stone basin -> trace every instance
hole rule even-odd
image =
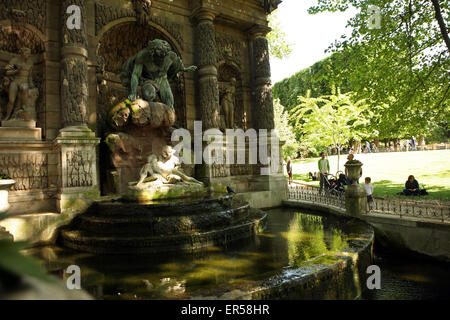
[[[224,245],[234,241],[250,237],[263,228],[267,214],[261,210],[251,209],[247,203],[235,199],[228,195],[222,195],[172,201],[142,203],[119,201],[96,202],[84,213],[78,216],[66,227],[61,230],[59,240],[62,245],[77,250],[96,253],[113,254],[125,254],[171,252],[190,252],[211,246]]]

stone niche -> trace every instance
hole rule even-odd
[[[41,141],[42,137],[41,127],[45,127],[45,105],[44,78],[45,62],[43,58],[43,54],[45,50],[44,42],[36,32],[22,25],[4,23],[0,25],[0,115],[1,119],[0,136],[0,140],[13,141]],[[23,51],[28,51],[28,58],[23,58]]]
[[[122,194],[126,191],[129,182],[138,180],[140,168],[146,163],[147,157],[151,154],[158,154],[164,145],[170,145],[170,136],[172,127],[186,127],[185,81],[183,74],[171,81],[170,84],[174,98],[174,112],[167,110],[158,98],[148,106],[144,100],[137,100],[132,107],[123,102],[127,97],[127,91],[122,85],[119,77],[123,65],[127,59],[145,48],[149,40],[162,39],[170,43],[173,51],[180,55],[175,44],[160,31],[156,28],[147,25],[143,26],[133,21],[119,24],[104,32],[99,41],[97,49],[98,65],[97,105],[98,133],[104,138],[104,142],[100,149],[100,161],[103,165],[99,168],[102,181],[102,194]],[[140,109],[139,113],[134,113],[122,124],[120,119],[111,122],[111,118],[120,116],[121,111],[135,109]],[[144,114],[149,111],[150,109],[152,114]],[[141,96],[139,87],[138,95]]]

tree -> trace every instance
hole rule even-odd
[[[283,58],[288,56],[292,51],[290,45],[286,41],[286,35],[281,29],[281,25],[275,12],[270,14],[268,19],[269,21],[269,26],[272,30],[268,33],[267,37],[269,44],[269,51],[270,55],[279,59],[283,59]]]
[[[331,94],[331,88],[336,86],[341,88],[342,92],[352,91],[352,89],[348,87],[347,82],[345,77],[341,77],[340,74],[345,68],[345,60],[337,56],[342,55],[339,51],[323,59],[289,77],[277,83],[273,87],[273,94],[275,98],[279,98],[282,104],[288,111],[298,104],[298,95],[305,96],[309,89],[311,97],[318,97],[322,95],[327,95]]]
[[[317,6],[310,8],[309,12],[313,14],[325,11],[346,11],[351,5],[361,10],[356,16],[349,20],[348,25],[353,29],[350,38],[343,37],[328,48],[333,52],[341,52],[337,59],[345,59],[345,67],[340,75],[346,78],[351,89],[357,93],[358,99],[366,99],[373,109],[381,113],[377,119],[381,137],[400,137],[406,134],[425,134],[435,129],[438,120],[448,116],[450,105],[450,85],[448,69],[450,71],[450,51],[447,45],[446,25],[442,23],[449,20],[450,10],[449,1],[423,0],[318,0]],[[373,4],[380,9],[381,22],[378,28],[371,28],[368,22],[375,14],[369,8]]]
[[[331,95],[327,95],[316,98],[311,97],[309,90],[306,96],[299,96],[299,104],[291,110],[290,114],[292,119],[303,135],[302,139],[309,141],[314,145],[325,147],[332,145],[338,149],[338,160],[337,167],[339,172],[340,149],[342,145],[347,143],[351,139],[360,140],[371,135],[369,124],[372,115],[365,100],[354,100],[355,93],[342,94],[338,88],[338,90],[333,89]]]
[[[287,158],[289,156],[294,159],[297,156],[299,148],[299,144],[296,140],[295,134],[292,127],[289,124],[289,116],[288,112],[284,110],[284,107],[280,103],[279,99],[274,99],[274,117],[275,127],[278,131],[280,140],[285,142],[282,148],[283,150],[283,158]]]

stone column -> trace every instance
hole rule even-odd
[[[213,20],[214,22],[215,14],[212,10],[205,8],[199,8],[193,13],[196,21],[195,32],[195,49],[196,63],[198,67],[198,98],[202,124],[202,131],[219,128],[220,118],[219,91],[217,75],[218,76],[216,64],[217,64],[217,56],[216,35]],[[215,164],[208,165],[203,162],[196,166],[196,176],[205,183],[214,191],[225,191],[227,183],[225,181],[230,174],[229,166],[225,164]],[[203,151],[206,146],[206,142],[203,142]],[[224,145],[223,150],[225,155],[226,150]],[[218,139],[223,138],[218,136]]]
[[[62,128],[56,140],[56,145],[59,152],[59,192],[57,204],[59,212],[71,212],[83,210],[89,204],[91,199],[99,196],[97,173],[96,147],[101,139],[95,137],[95,133],[87,127],[88,107],[88,67],[87,12],[86,8],[88,0],[61,0],[61,17],[62,41],[61,58],[61,90]],[[67,22],[70,16],[78,11],[66,12],[70,6],[74,6],[77,11],[79,7],[81,21],[80,28],[69,29]]]
[[[270,76],[271,77],[268,40],[266,39],[266,35],[270,30],[267,26],[258,25],[253,27],[249,30],[250,38],[251,57],[253,60],[251,64],[253,70],[251,70],[254,94],[253,105],[253,127],[256,129],[265,129],[270,130],[274,128],[274,119],[273,104],[271,82]]]
[[[264,196],[260,201],[260,206],[265,207],[278,206],[286,196],[287,188],[287,182],[282,170],[282,145],[278,140],[277,145],[272,145],[271,130],[274,129],[274,116],[272,95],[270,66],[268,41],[265,35],[271,30],[267,26],[261,25],[256,25],[248,30],[249,38],[249,45],[250,69],[252,89],[252,127],[258,131],[258,135],[259,147],[267,146],[267,155],[270,159],[278,164],[264,164],[259,153],[258,164],[253,166],[253,176],[251,182],[253,190],[263,191]],[[271,153],[276,150],[278,151],[278,156]],[[260,132],[261,129],[266,129],[268,133]]]
[[[198,71],[199,103],[200,110],[203,128],[205,130],[212,128],[219,128],[219,113],[220,109],[219,102],[219,92],[217,76],[218,74],[216,66],[217,60],[216,36],[213,21],[216,15],[212,11],[201,8],[194,14],[197,21],[195,32],[196,36],[195,51],[197,65],[199,69]]]

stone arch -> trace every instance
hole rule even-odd
[[[0,51],[3,51],[13,53],[17,53],[21,47],[26,47],[30,48],[33,54],[41,54],[46,51],[45,42],[45,38],[43,34],[35,27],[29,24],[20,24],[13,22],[10,20],[2,20],[0,23]]]
[[[239,128],[245,129],[247,125],[244,105],[243,90],[243,81],[239,67],[234,62],[221,60],[217,65],[218,75],[218,82],[229,82],[233,76],[236,80],[235,108],[234,119],[235,125]],[[222,94],[220,91],[220,105],[222,105]],[[222,119],[223,113],[222,107],[220,113]]]
[[[105,70],[107,86],[102,89],[109,92],[100,92],[99,110],[105,111],[113,104],[118,102],[126,97],[125,89],[121,85],[119,77],[123,64],[127,59],[146,47],[149,40],[160,39],[166,40],[177,54],[181,56],[180,48],[176,41],[165,31],[160,26],[151,23],[144,26],[137,24],[135,18],[121,18],[110,23],[101,30],[97,39],[96,55],[104,66],[101,67]],[[184,76],[181,75],[177,80],[171,81],[171,85],[175,100],[175,109],[177,117],[176,126],[186,127],[186,114],[185,87]]]
[[[130,24],[144,28],[149,28],[156,31],[160,33],[162,38],[161,39],[168,41],[176,53],[181,57],[182,50],[179,43],[172,35],[159,25],[152,22],[148,22],[148,25],[144,26],[137,25],[137,19],[133,17],[125,17],[113,21],[104,26],[99,32],[95,41],[97,49],[100,44],[100,41],[104,38],[105,34],[109,32],[112,29],[118,26],[125,24]]]

